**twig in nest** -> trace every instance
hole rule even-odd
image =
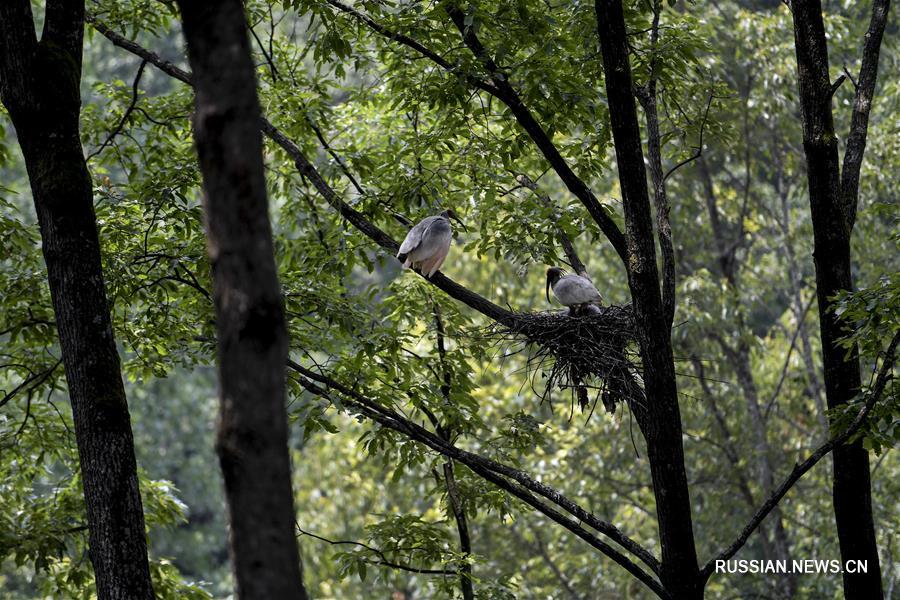
[[[630,306],[602,306],[597,313],[580,316],[573,316],[564,312],[517,313],[510,324],[494,324],[487,330],[486,338],[522,345],[520,351],[528,352],[527,369],[535,378],[539,372],[545,379],[541,400],[549,402],[552,410],[552,394],[554,389],[569,390],[572,395],[569,418],[573,415],[576,401],[583,412],[589,409],[589,419],[598,401],[602,401],[607,412],[613,413],[618,403],[643,403],[644,395],[636,378],[639,368],[629,353],[629,343],[635,339],[632,310]],[[532,390],[538,388],[532,379]],[[591,390],[595,391],[592,402],[590,396]]]

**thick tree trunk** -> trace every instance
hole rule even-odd
[[[846,333],[832,309],[831,297],[840,291],[852,289],[850,246],[852,222],[843,206],[837,140],[835,135],[831,103],[833,91],[829,75],[827,45],[820,0],[796,0],[793,4],[795,43],[798,66],[803,137],[814,235],[814,258],[824,366],[826,398],[829,408],[836,408],[852,400],[860,389],[859,357],[855,346],[849,352],[837,342]],[[868,455],[859,442],[835,447],[833,459],[833,501],[842,560],[866,560],[868,568],[866,573],[843,573],[845,597],[849,599],[870,599],[883,597],[871,504],[871,489]]]
[[[285,402],[285,368],[288,346],[281,290],[277,275],[264,178],[260,124],[261,117],[243,7],[239,0],[216,3],[180,2],[196,96],[195,135],[204,185],[204,202],[217,322],[220,412],[217,447],[225,483],[230,531],[230,550],[239,599],[307,599],[302,582],[300,560],[296,542]]]
[[[656,503],[662,554],[661,577],[664,588],[678,599],[702,598],[702,588],[693,535],[691,509],[685,470],[680,412],[678,404],[670,331],[660,291],[643,153],[634,99],[623,12],[621,0],[597,0],[595,4],[602,53],[605,82],[625,214],[628,276],[635,312],[646,393],[646,406],[635,406],[636,415],[647,443]]]
[[[100,247],[93,205],[92,186],[80,143],[79,128],[83,6],[79,1],[48,1],[41,42],[36,40],[29,0],[6,1],[0,5],[0,92],[14,124],[25,160],[41,232],[42,244],[72,408],[81,469],[89,533],[89,554],[95,573],[98,596],[102,599],[153,599],[130,420],[101,267]]]

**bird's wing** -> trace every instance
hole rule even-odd
[[[419,246],[422,241],[424,235],[429,226],[434,219],[434,217],[428,217],[417,224],[410,230],[402,243],[398,252],[398,256],[410,253],[412,251]]]
[[[452,238],[452,232],[447,220],[439,218],[434,218],[426,227],[421,240],[421,250],[427,249],[429,253],[436,252],[446,246],[449,247],[449,243]]]
[[[601,297],[595,286],[588,279],[575,275],[568,275],[561,278],[553,289],[554,293],[563,305],[583,304],[602,301]]]

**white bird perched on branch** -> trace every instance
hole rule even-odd
[[[602,298],[599,292],[590,280],[580,275],[568,274],[562,269],[558,267],[552,267],[547,269],[546,290],[547,301],[550,302],[549,293],[551,289],[559,302],[570,309],[570,314],[575,314],[581,310],[593,312],[600,312],[596,309],[602,302]]]
[[[452,238],[451,218],[457,221],[465,229],[464,225],[452,210],[446,209],[438,215],[425,218],[413,227],[409,232],[400,247],[397,257],[403,264],[404,268],[414,267],[418,269],[422,275],[429,278],[440,268],[447,256]]]

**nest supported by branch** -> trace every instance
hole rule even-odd
[[[630,305],[597,307],[595,311],[578,314],[565,311],[526,313],[517,313],[515,319],[504,324],[496,323],[488,329],[488,338],[519,345],[517,351],[527,352],[527,369],[531,374],[532,388],[538,390],[535,379],[540,373],[544,380],[543,392],[537,392],[543,401],[551,403],[553,390],[565,390],[571,393],[573,412],[575,401],[583,411],[589,407],[591,415],[599,399],[608,413],[614,413],[618,403],[643,403],[644,394],[639,383],[639,364],[628,345],[636,339],[633,311]]]

